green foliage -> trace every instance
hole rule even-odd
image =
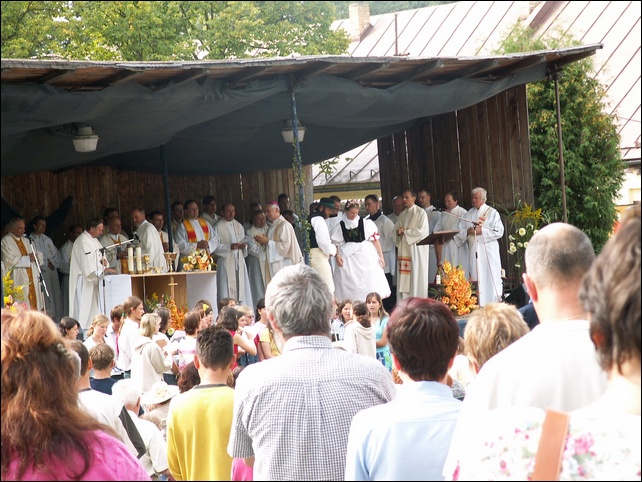
[[[337,156],[332,159],[321,161],[317,164],[320,172],[326,176],[326,179],[332,175],[336,171],[336,167],[339,162],[339,156]],[[349,162],[353,158],[346,158]]]
[[[58,50],[54,39],[59,38],[64,24],[54,19],[61,15],[63,2],[42,1],[38,2],[28,1],[1,1],[1,52],[2,58],[22,58],[41,57],[53,54]]]
[[[617,218],[615,201],[624,179],[624,164],[621,159],[616,121],[615,117],[605,113],[605,89],[591,74],[592,62],[588,59],[566,65],[559,78],[564,167],[568,222],[582,229],[590,238],[596,251],[600,251],[608,239]],[[527,88],[534,190],[536,205],[546,212],[551,221],[562,221],[562,191],[560,185],[560,172],[555,95],[555,84],[552,80],[528,84]],[[574,45],[578,42],[563,34],[549,39],[530,40],[531,33],[526,29],[516,28],[504,44],[502,53],[548,49]]]
[[[134,1],[104,2],[79,1],[75,2],[2,2],[2,58],[42,57],[54,54],[67,59],[94,60],[163,61],[235,58],[266,56],[341,54],[347,50],[349,42],[344,31],[334,32],[329,29],[336,15],[332,2],[308,1],[304,2],[208,1]]]

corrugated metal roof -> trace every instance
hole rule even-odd
[[[450,4],[372,16],[370,29],[360,38],[350,43],[349,54],[357,56],[404,55],[415,56],[485,56],[497,49],[519,20],[535,29],[536,35],[551,35],[557,29],[569,32],[584,44],[602,43],[605,47],[598,51],[594,59],[596,76],[607,89],[609,113],[617,115],[621,140],[621,151],[624,159],[630,161],[640,160],[640,65],[640,48],[641,44],[640,11],[641,2],[600,2],[592,1],[540,2],[530,11],[534,2],[522,1],[506,2],[484,1],[463,1]],[[363,151],[371,163],[369,168],[359,157],[357,148],[340,156],[336,174],[327,179],[318,175],[318,166],[313,166],[314,186],[350,182],[344,173],[354,171],[349,165],[356,162],[364,171],[378,171],[378,158],[371,157],[372,149],[376,149],[376,140],[363,146]],[[349,31],[350,23],[348,19],[333,22],[333,29],[343,28]]]

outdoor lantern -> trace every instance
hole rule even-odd
[[[294,137],[293,124],[291,119],[286,121],[285,126],[281,132],[283,137],[283,141],[290,144],[294,142]],[[306,128],[298,122],[298,138],[299,142],[303,142]]]
[[[73,136],[74,149],[78,152],[91,152],[96,150],[98,140],[99,136],[94,133],[91,126],[78,127],[76,135]]]

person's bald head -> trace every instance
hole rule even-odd
[[[577,227],[569,224],[558,222],[546,226],[534,234],[525,250],[525,261],[527,274],[538,287],[549,289],[561,288],[573,284],[579,285],[584,275],[590,268],[595,258],[595,254],[589,237]]]

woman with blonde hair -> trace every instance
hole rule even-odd
[[[481,308],[474,310],[467,321],[464,331],[464,351],[470,362],[471,366],[476,374],[489,359],[523,336],[529,333],[530,329],[515,306],[507,303],[491,303]]]
[[[135,381],[138,388],[143,394],[149,390],[155,382],[164,381],[163,373],[172,367],[171,361],[166,358],[161,347],[153,339],[158,332],[161,320],[160,315],[153,313],[147,313],[142,316],[139,331],[140,335],[133,350],[131,374],[131,378]]]
[[[106,336],[110,321],[106,315],[102,314],[97,314],[93,319],[91,325],[88,330],[86,340],[83,342],[88,351],[100,343],[108,343],[109,341]],[[112,349],[116,349],[113,345]]]
[[[77,382],[79,378],[80,361],[75,353],[66,349],[61,335],[49,317],[35,310],[20,310],[13,312],[3,309],[1,317],[2,346],[1,417],[1,479],[7,480],[150,480],[145,469],[116,436],[112,429],[99,422],[81,408],[78,398]]]

